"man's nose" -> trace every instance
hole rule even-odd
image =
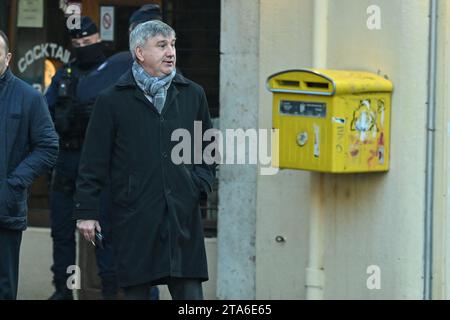
[[[172,57],[174,56],[176,51],[174,47],[170,46],[168,47],[167,56]]]

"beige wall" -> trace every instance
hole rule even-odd
[[[386,75],[394,82],[395,92],[393,96],[391,135],[391,170],[388,174],[326,175],[324,200],[325,216],[325,299],[420,299],[422,295],[425,159],[428,44],[428,1],[395,0],[391,1],[340,0],[329,1],[328,48],[328,68],[364,70]],[[283,171],[273,177],[257,177],[257,296],[261,298],[305,298],[304,280],[308,253],[309,173],[288,171]],[[312,59],[312,1],[263,1],[261,3],[260,46],[260,96],[259,123],[261,127],[271,127],[271,95],[264,89],[264,81],[271,73],[292,68],[310,67]],[[381,8],[382,30],[369,30],[365,24],[369,16],[366,12],[368,5],[377,5]],[[368,290],[366,268],[375,264],[381,268],[381,290]],[[284,235],[288,241],[283,245],[275,244],[274,237],[279,234]]]
[[[217,275],[217,296],[221,299],[233,299],[238,300],[255,298],[255,268],[256,196],[257,165],[234,165],[230,164],[220,166],[218,174],[219,180],[219,203],[217,252],[218,256]],[[221,37],[220,86],[220,128],[224,134],[226,129],[241,129],[256,128],[258,124],[257,114],[259,103],[258,99],[259,87],[258,75],[259,71],[259,0],[238,1],[234,0],[221,0]],[[222,157],[226,158],[225,149]]]
[[[428,1],[365,1],[345,0],[338,3],[330,0],[330,37],[328,55],[330,68],[345,68],[360,69],[375,72],[379,70],[393,81],[395,90],[392,103],[391,143],[391,171],[386,174],[339,176],[328,178],[327,207],[326,271],[327,278],[335,281],[327,281],[326,297],[355,298],[422,298],[424,195],[425,139],[428,63]],[[381,7],[382,30],[372,31],[365,27],[366,7],[375,3]],[[366,267],[373,264],[380,266],[382,279],[381,290],[368,290],[366,286]]]
[[[305,299],[305,279],[304,272],[306,265],[308,235],[307,231],[309,206],[309,173],[305,172],[289,170],[282,170],[275,176],[258,176],[257,184],[256,273],[256,297],[260,299]],[[271,128],[272,118],[272,95],[265,88],[265,82],[268,76],[281,70],[294,69],[311,65],[312,57],[311,47],[312,39],[312,1],[306,0],[297,1],[281,0],[277,1],[263,0],[260,4],[260,17],[259,94],[260,103],[258,112],[260,128]],[[280,235],[286,239],[286,243],[276,243],[275,238]]]

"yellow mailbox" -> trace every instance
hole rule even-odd
[[[336,173],[346,173],[387,171],[389,167],[390,121],[391,98],[393,87],[391,81],[372,73],[351,71],[302,69],[281,72],[270,76],[267,81],[268,88],[273,94],[273,128],[279,130],[279,168],[286,168]]]

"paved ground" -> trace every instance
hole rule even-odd
[[[50,235],[50,229],[44,228],[28,228],[23,235],[21,250],[18,300],[45,300],[53,293],[52,276],[50,269],[52,262],[52,243]],[[216,239],[206,239],[206,245],[209,265],[210,281],[204,284],[204,293],[206,299],[215,299],[215,292],[216,288],[215,284],[216,274]],[[161,299],[171,299],[166,286],[161,286]]]
[[[51,283],[52,279],[50,268],[52,261],[52,244],[50,234],[50,229],[40,228],[28,228],[23,234],[21,252],[19,278],[19,282],[18,299],[23,300],[39,300],[46,299],[53,293],[53,287]]]

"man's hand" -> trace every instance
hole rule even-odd
[[[98,232],[102,232],[98,221],[96,220],[77,220],[77,227],[80,233],[83,235],[86,240],[94,243],[95,241],[95,228]]]

